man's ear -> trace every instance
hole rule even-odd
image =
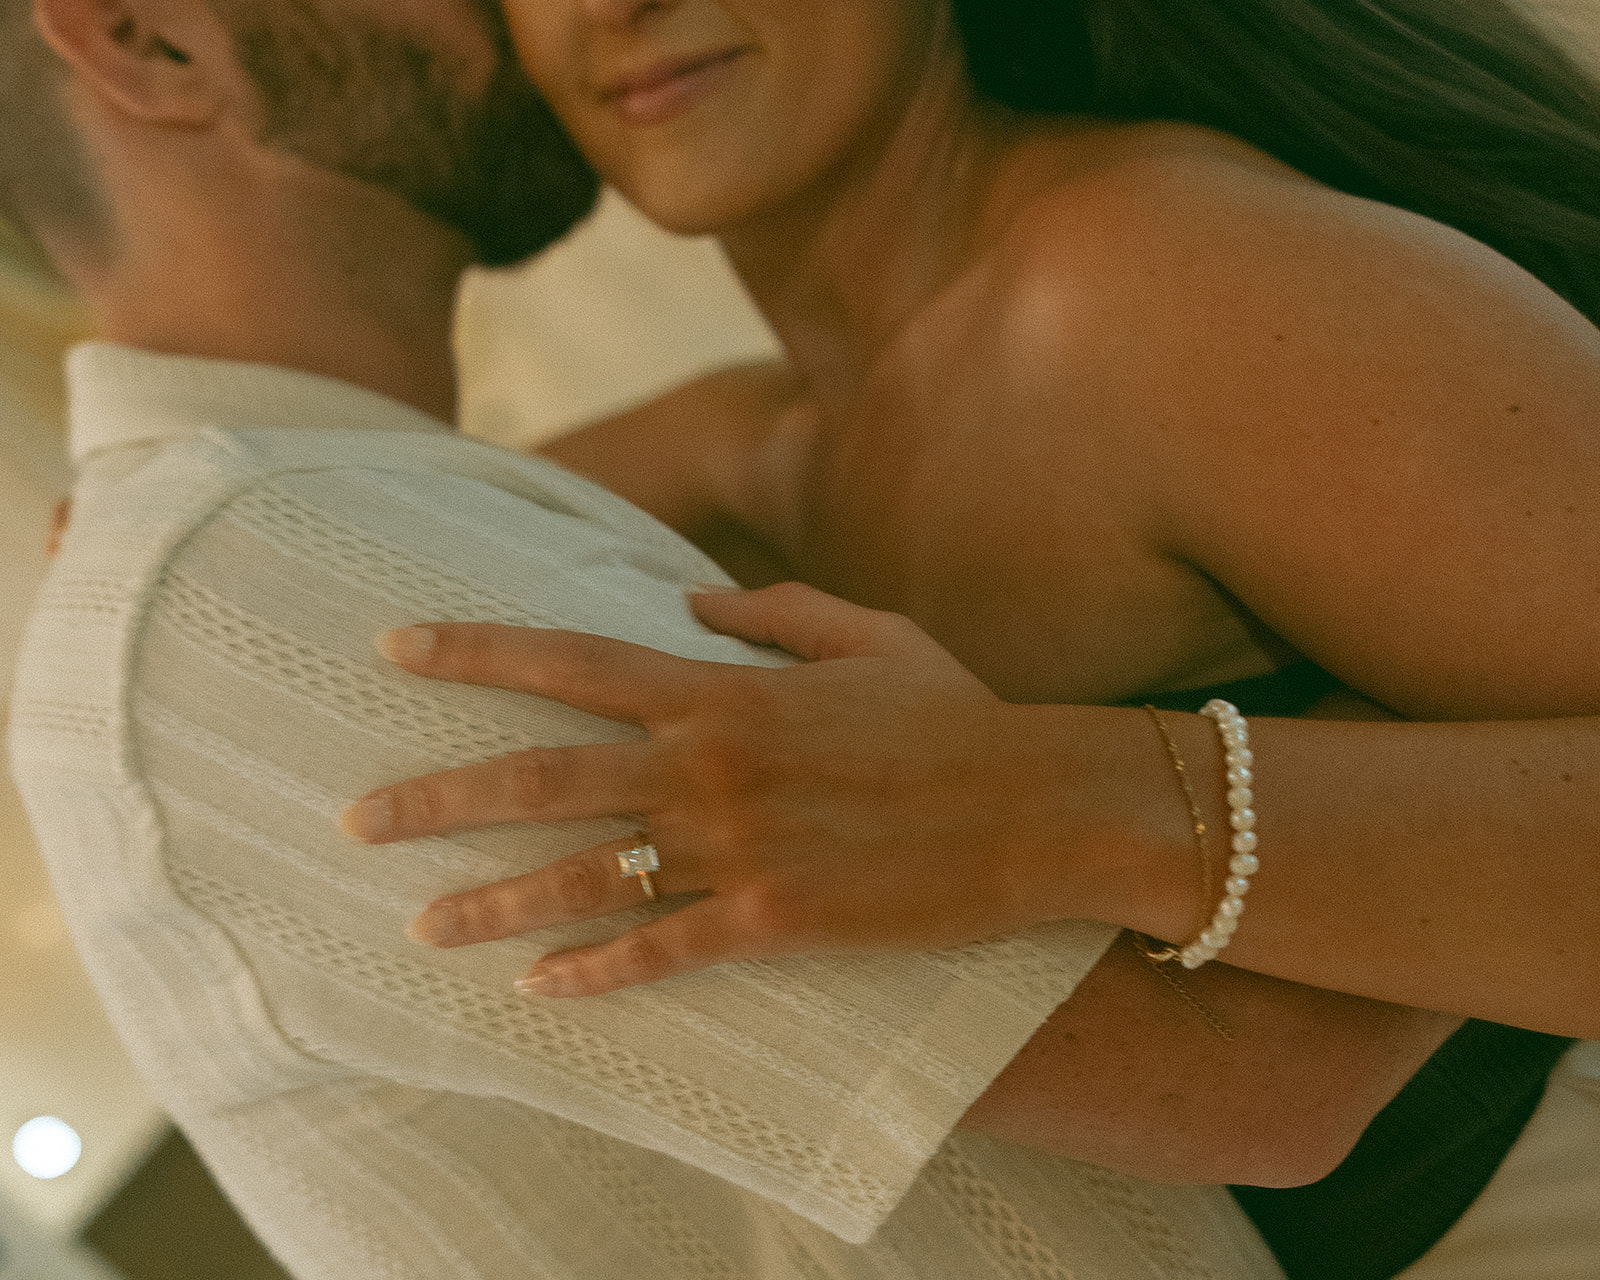
[[[34,21],[42,37],[72,69],[79,81],[125,114],[152,123],[203,126],[213,123],[227,105],[224,62],[229,46],[222,29],[203,0],[34,0]]]

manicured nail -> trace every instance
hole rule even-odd
[[[375,841],[383,839],[393,830],[395,815],[394,799],[386,795],[377,795],[361,800],[346,810],[341,817],[341,825],[346,834],[363,841]]]
[[[378,646],[385,657],[399,665],[417,665],[425,663],[433,653],[437,642],[436,631],[427,627],[408,627],[390,631],[379,637]]]
[[[529,975],[513,984],[520,994],[552,998],[559,998],[576,994],[570,969],[560,966],[540,966],[531,971]]]
[[[461,945],[465,941],[462,914],[456,901],[452,899],[441,899],[428,907],[411,922],[407,929],[407,937],[417,944],[443,949]]]

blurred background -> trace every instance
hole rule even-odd
[[[224,1201],[197,1160],[148,1098],[124,1056],[78,963],[5,771],[0,781],[0,1139],[0,1280],[271,1280],[282,1275]],[[621,410],[704,372],[777,354],[777,346],[712,244],[665,236],[612,196],[569,241],[527,267],[472,276],[461,295],[458,342],[463,374],[463,426],[468,432],[509,447],[528,448],[592,419]],[[64,348],[87,334],[77,307],[43,272],[27,247],[0,226],[0,716],[27,607],[45,570],[44,543],[52,509],[71,483],[65,456],[59,363]],[[1565,34],[1600,73],[1600,0],[1524,0]]]

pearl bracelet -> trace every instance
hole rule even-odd
[[[1193,941],[1182,947],[1178,957],[1185,969],[1195,970],[1216,957],[1230,943],[1243,914],[1252,876],[1259,870],[1253,801],[1253,758],[1246,721],[1235,706],[1223,699],[1212,699],[1199,713],[1215,721],[1223,748],[1227,770],[1229,817],[1232,855],[1223,897],[1206,929]]]

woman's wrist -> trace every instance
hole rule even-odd
[[[1144,711],[1120,708],[1011,706],[1006,709],[1027,752],[1032,800],[1008,839],[1005,853],[1010,879],[1022,892],[1035,895],[1040,919],[1096,919],[1169,941],[1191,938],[1218,904],[1201,901],[1203,876],[1199,865],[1191,814],[1160,733]],[[1162,719],[1183,761],[1196,798],[1213,832],[1227,826],[1224,773],[1214,724],[1199,715],[1163,714]],[[1220,885],[1228,862],[1226,842],[1207,844],[1213,882]]]

